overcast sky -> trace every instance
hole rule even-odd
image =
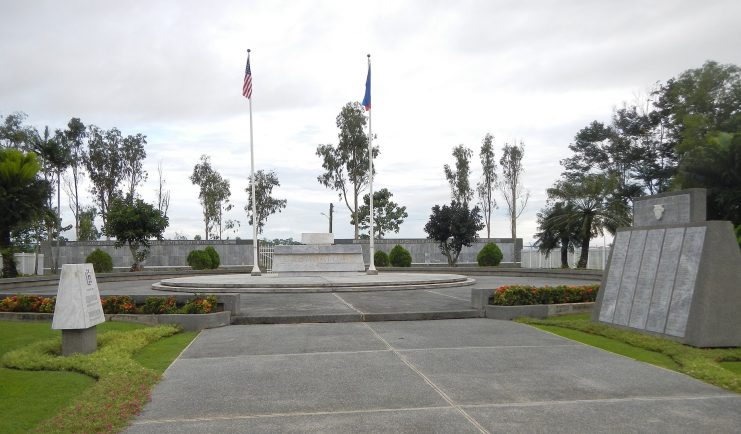
[[[710,60],[741,65],[741,1],[724,1],[398,1],[50,1],[0,0],[0,116],[21,110],[29,115],[28,122],[37,127],[63,128],[72,116],[105,129],[117,127],[125,134],[144,133],[148,138],[146,167],[150,180],[138,190],[146,201],[154,202],[159,161],[172,196],[167,234],[204,235],[197,188],[188,179],[201,154],[209,154],[213,167],[230,180],[234,209],[229,217],[242,222],[237,237],[252,237],[243,209],[250,166],[248,101],[241,95],[246,49],[252,48],[254,138],[256,169],[276,170],[282,186],[273,193],[288,200],[287,209],[269,219],[263,236],[299,239],[300,233],[326,231],[328,203],[335,202],[335,237],[352,238],[348,211],[336,194],[317,183],[322,163],[315,155],[317,144],[337,143],[336,117],[344,103],[362,100],[369,52],[373,63],[373,129],[378,147],[376,188],[390,188],[396,202],[406,206],[409,214],[398,237],[426,237],[423,228],[433,205],[450,202],[442,165],[453,163],[451,149],[461,143],[475,150],[472,182],[480,177],[479,149],[485,133],[494,134],[497,161],[504,143],[516,139],[525,142],[524,183],[532,196],[518,224],[518,234],[529,244],[536,229],[535,214],[545,205],[546,190],[562,172],[558,162],[571,154],[568,148],[576,132],[593,120],[609,121],[613,108],[643,98],[653,85]],[[492,237],[510,237],[504,206],[494,213]],[[63,217],[69,225],[72,214],[64,207]]]

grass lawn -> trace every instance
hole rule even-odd
[[[24,370],[12,369],[2,366],[0,370],[0,419],[3,433],[18,433],[30,431],[40,422],[68,410],[77,398],[86,394],[98,383],[92,376],[63,370]],[[0,357],[9,352],[52,339],[59,339],[62,333],[51,329],[51,322],[24,322],[0,321]],[[141,365],[154,371],[157,375],[161,374],[182,349],[195,337],[196,333],[187,332],[157,340],[135,353],[132,358]],[[98,336],[110,331],[127,332],[145,329],[143,325],[121,322],[107,322],[98,326]]]
[[[554,317],[542,320],[527,318],[517,319],[519,321],[558,335],[644,362],[681,372],[701,380],[741,394],[741,348],[717,349],[699,349],[662,338],[620,329],[602,324],[592,323],[589,314],[577,314]]]

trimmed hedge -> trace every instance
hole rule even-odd
[[[498,266],[503,258],[503,254],[498,246],[495,243],[491,242],[486,244],[480,251],[477,256],[477,261],[479,266]]]
[[[374,262],[375,266],[383,267],[387,267],[389,264],[389,256],[384,252],[379,250],[374,253]]]
[[[598,283],[593,285],[575,286],[566,286],[568,285],[538,287],[527,285],[514,285],[502,286],[496,289],[489,302],[490,304],[506,306],[552,304],[571,303],[594,302],[599,288]]]
[[[86,263],[92,263],[95,273],[101,273],[112,272],[113,269],[112,258],[109,254],[102,250],[97,248],[85,258]]]
[[[209,256],[211,260],[211,269],[217,269],[220,265],[220,257],[218,253],[215,249],[215,248],[211,246],[207,246],[204,250]]]
[[[401,246],[397,244],[389,253],[389,261],[392,266],[397,267],[411,267],[412,258],[410,252]]]
[[[193,269],[197,270],[212,269],[212,260],[210,255],[204,250],[193,250],[188,254],[187,258],[187,262],[189,266]]]

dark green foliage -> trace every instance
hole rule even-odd
[[[375,266],[381,267],[385,267],[389,265],[389,256],[384,252],[379,250],[374,252],[374,262]]]
[[[503,255],[500,248],[494,243],[490,242],[485,245],[477,255],[477,261],[479,266],[498,266],[503,258]]]
[[[739,246],[741,247],[741,225],[737,225],[735,229],[735,235],[736,235]]]
[[[404,206],[401,206],[390,200],[393,195],[388,189],[384,188],[374,192],[373,198],[374,204],[374,237],[381,240],[388,232],[394,232],[398,233],[400,226],[408,215]],[[370,195],[366,194],[363,198],[364,204],[359,208],[358,213],[360,221],[360,229],[367,230],[370,228]],[[351,224],[355,223],[351,218]]]
[[[192,250],[187,257],[187,262],[189,266],[193,269],[197,270],[212,269],[212,263],[211,256],[204,250]]]
[[[3,277],[17,277],[17,272],[11,248],[11,231],[38,218],[43,213],[50,189],[49,183],[37,177],[40,165],[34,153],[24,153],[15,149],[0,149],[0,252],[3,258]]]
[[[255,174],[256,183],[255,184],[255,195],[257,198],[256,204],[258,231],[261,234],[269,216],[286,208],[287,203],[287,199],[279,199],[272,197],[272,191],[274,187],[279,187],[280,185],[277,174],[273,171],[258,170]],[[248,177],[248,187],[245,189],[248,194],[248,203],[244,208],[248,217],[248,223],[253,226],[252,199],[252,176]]]
[[[139,271],[143,268],[141,264],[149,254],[149,238],[155,238],[161,240],[163,232],[168,225],[168,219],[158,210],[151,205],[144,202],[140,199],[134,199],[130,195],[125,199],[116,197],[111,201],[108,211],[108,216],[104,229],[105,234],[116,238],[115,246],[119,248],[127,244],[135,261],[130,271]]]
[[[574,247],[581,244],[582,221],[578,219],[570,218],[574,210],[572,205],[562,202],[549,203],[543,210],[537,214],[538,230],[540,231],[535,234],[536,242],[539,252],[545,254],[547,258],[553,249],[560,249],[561,268],[569,268],[568,259],[568,251],[574,252]]]
[[[172,314],[177,313],[177,305],[175,297],[171,296],[172,297],[149,297],[145,300],[145,304],[141,308],[142,313],[153,314]]]
[[[392,266],[397,267],[411,267],[412,258],[410,252],[399,245],[397,245],[389,252],[389,262]]]
[[[563,285],[552,287],[548,286],[542,287],[536,287],[528,285],[513,285],[503,286],[496,289],[490,300],[490,304],[507,306],[549,304],[594,302],[600,285],[594,284],[593,285],[577,286],[571,286]]]
[[[113,269],[112,259],[110,255],[104,251],[97,248],[85,258],[86,263],[90,263],[93,264],[94,271],[97,273],[104,273],[111,272]]]
[[[424,229],[428,234],[428,238],[438,241],[441,252],[448,260],[448,265],[455,266],[462,247],[469,246],[476,240],[478,231],[483,229],[484,225],[481,221],[478,206],[469,211],[468,204],[453,201],[450,206],[445,205],[441,207],[436,204],[432,209],[432,213],[429,220]]]
[[[211,267],[209,268],[216,269],[220,266],[220,258],[218,253],[215,249],[215,248],[211,246],[207,246],[204,251],[208,254],[211,260]]]

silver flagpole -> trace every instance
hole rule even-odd
[[[259,267],[257,228],[256,196],[255,190],[254,161],[253,123],[252,118],[252,96],[250,93],[249,104],[250,134],[251,168],[251,187],[252,201],[253,223],[253,252],[254,264],[251,273],[252,276],[261,276],[261,271]],[[248,63],[251,50],[248,48]]]
[[[369,253],[370,257],[369,262],[369,267],[366,274],[373,275],[379,274],[375,267],[374,260],[374,212],[373,189],[373,166],[372,143],[373,136],[372,135],[372,106],[369,112],[369,138],[368,142],[369,164],[370,213],[370,230],[369,232],[370,236]],[[369,74],[370,72],[370,54],[367,54],[368,60]]]

